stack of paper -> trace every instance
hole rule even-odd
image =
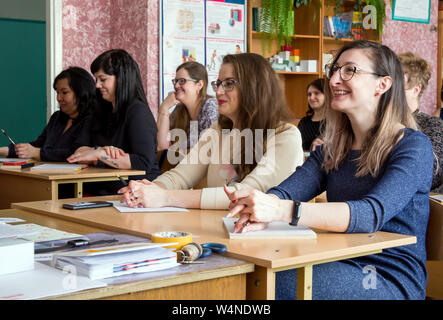
[[[33,235],[38,234],[38,230],[28,230],[24,228],[23,228],[19,225],[15,226],[6,224],[7,223],[0,223],[0,239],[4,238],[21,237]]]
[[[82,170],[83,169],[87,167],[87,165],[81,164],[57,164],[51,163],[53,164],[42,164],[31,168],[30,170],[33,171],[43,173],[49,172],[50,173],[71,173]]]
[[[161,270],[177,266],[177,253],[170,249],[162,248],[166,244],[160,243],[134,243],[132,244],[119,244],[112,246],[58,253],[53,255],[52,265],[61,269],[67,268],[67,270],[74,267],[77,274],[84,275],[93,280],[135,273],[147,272]]]

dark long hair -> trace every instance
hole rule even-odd
[[[311,83],[309,83],[306,89],[306,92],[308,92],[309,88],[312,86],[316,88],[318,90],[323,94],[324,94],[324,89],[326,84],[326,80],[324,78],[314,79]],[[308,110],[306,113],[307,116],[310,116],[314,114],[314,111],[308,102]]]
[[[140,71],[137,62],[131,57],[129,53],[122,49],[112,49],[101,54],[91,63],[91,72],[94,74],[100,70],[107,74],[116,76],[115,108],[114,111],[111,103],[103,99],[101,93],[97,89],[97,94],[99,106],[98,111],[99,116],[96,117],[106,129],[108,136],[111,132],[113,127],[125,119],[127,108],[133,101],[140,100],[149,108],[142,82]]]
[[[247,128],[252,130],[255,135],[256,129],[263,129],[264,137],[263,155],[266,151],[266,138],[267,129],[275,129],[276,133],[286,130],[282,124],[292,121],[293,117],[288,107],[282,87],[279,78],[266,59],[257,54],[251,53],[242,53],[238,54],[229,54],[224,57],[223,64],[231,63],[234,70],[234,77],[238,82],[238,86],[240,93],[240,102],[238,119],[237,124],[240,131]],[[257,163],[255,157],[252,164],[241,163],[236,168],[237,173],[240,181],[256,167]],[[225,116],[220,115],[218,122],[222,129],[233,129],[233,122]],[[241,144],[241,158],[245,159],[245,143]],[[254,155],[259,146],[255,146],[255,138],[254,141]]]
[[[80,120],[90,113],[92,113],[96,105],[96,92],[95,83],[93,78],[89,72],[82,68],[78,67],[69,67],[56,76],[53,83],[53,89],[56,90],[56,85],[59,80],[66,79],[68,80],[68,83],[75,95],[77,103],[78,117],[74,121],[74,123]]]

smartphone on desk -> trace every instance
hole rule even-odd
[[[63,208],[72,210],[87,209],[92,208],[109,207],[113,206],[113,204],[109,202],[103,201],[81,201],[83,202],[66,203],[62,205]]]

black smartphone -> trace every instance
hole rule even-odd
[[[73,210],[86,209],[93,208],[108,207],[113,206],[113,204],[109,202],[103,201],[84,201],[82,202],[66,203],[62,205],[63,208]]]

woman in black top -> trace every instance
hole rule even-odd
[[[55,79],[52,87],[57,91],[57,100],[60,107],[60,111],[56,111],[51,117],[47,125],[41,134],[35,141],[28,143],[11,144],[7,147],[0,148],[0,155],[12,158],[32,158],[37,160],[46,161],[64,162],[80,145],[77,139],[83,129],[85,124],[88,120],[96,102],[95,95],[95,85],[92,76],[84,69],[77,67],[71,67],[61,72]]]
[[[323,111],[324,104],[325,100],[324,91],[325,79],[321,78],[313,81],[307,86],[308,106],[309,110],[307,111],[306,116],[301,119],[298,126],[302,136],[302,145],[304,151],[311,151],[315,146],[323,143],[320,137],[320,127],[322,123]]]
[[[146,171],[146,176],[138,176],[134,178],[153,180],[160,174],[157,155],[157,128],[155,120],[148,105],[138,65],[125,50],[113,49],[103,53],[94,60],[91,65],[91,71],[96,79],[96,84],[98,100],[98,106],[86,131],[80,137],[83,146],[77,149],[75,153],[68,158],[68,162],[92,163],[99,166],[107,166],[120,169],[133,169]],[[107,194],[114,193],[122,185],[108,183],[100,185],[100,189],[107,189],[100,191],[96,188],[90,193],[97,194]]]

